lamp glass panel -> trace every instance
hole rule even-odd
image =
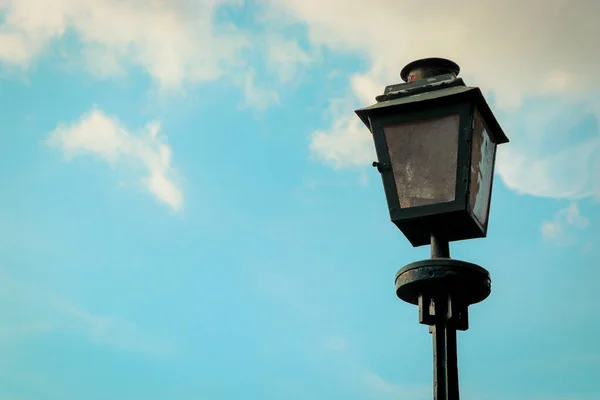
[[[405,208],[450,202],[455,200],[458,150],[459,124],[460,119],[458,114],[452,114],[443,117],[412,121],[384,127],[384,132],[388,147],[389,154],[398,196],[401,208]]]
[[[490,199],[492,187],[492,182],[494,167],[496,145],[491,138],[485,127],[484,122],[479,112],[476,110],[474,118],[474,126],[472,140],[471,169],[470,186],[470,197],[469,201],[472,212],[482,226],[486,227],[488,220]]]

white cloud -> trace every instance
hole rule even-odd
[[[514,116],[505,126],[505,130],[516,134],[512,143],[498,152],[497,168],[506,185],[517,192],[537,196],[571,199],[575,200],[589,197],[600,196],[600,180],[596,179],[600,172],[600,133],[598,129],[600,120],[600,103],[585,100],[573,102],[563,100],[523,109],[521,117]],[[594,126],[582,127],[581,123],[587,119],[593,121]]]
[[[183,194],[174,177],[175,172],[172,166],[172,150],[159,135],[160,127],[159,123],[152,123],[147,125],[143,132],[137,135],[129,131],[119,123],[119,121],[104,114],[101,110],[93,109],[76,122],[69,124],[60,123],[55,130],[50,133],[48,140],[49,145],[60,148],[68,159],[78,156],[92,155],[112,165],[127,167],[132,164],[141,166],[148,172],[141,180],[147,189],[159,200],[175,210],[180,210],[183,206]]]
[[[398,77],[399,71],[408,60],[430,56],[450,57],[464,66],[466,74],[472,77],[474,82],[494,91],[504,105],[509,105],[534,92],[546,93],[551,90],[567,88],[575,91],[599,86],[595,76],[600,60],[596,53],[596,37],[600,36],[600,26],[596,23],[600,10],[600,4],[593,0],[561,0],[522,2],[511,0],[501,2],[485,0],[476,3],[466,0],[450,3],[439,0],[430,1],[427,7],[414,7],[414,3],[406,0],[375,0],[371,2],[350,2],[346,0],[332,0],[327,2],[299,0],[271,0],[267,2],[287,12],[287,18],[307,23],[311,40],[315,43],[367,56],[373,65],[372,77],[380,73],[387,82]],[[511,29],[506,29],[508,21]]]
[[[332,127],[324,131],[316,131],[312,134],[310,150],[318,157],[335,168],[359,167],[363,167],[369,164],[376,159],[371,135],[363,124],[356,118],[344,116],[337,119]]]
[[[334,121],[333,125],[327,129],[313,132],[311,137],[310,148],[312,154],[325,163],[336,169],[349,168],[358,168],[369,166],[376,158],[375,150],[370,132],[352,111],[355,103],[342,99],[334,99],[331,103],[328,113]]]
[[[215,79],[236,62],[238,52],[246,45],[246,39],[232,28],[214,26],[213,14],[219,5],[234,3],[238,0],[214,0],[201,2],[148,0],[58,0],[50,2],[43,0],[13,0],[0,6],[6,10],[6,17],[0,31],[0,59],[6,63],[26,67],[53,41],[61,38],[69,31],[76,32],[86,64],[92,72],[105,76],[121,73],[124,68],[133,65],[141,66],[164,88],[177,89],[187,82],[196,82]]]
[[[72,32],[80,45],[85,67],[94,74],[103,77],[124,75],[131,66],[143,68],[163,88],[180,90],[188,84],[211,80],[227,75],[243,90],[245,105],[262,109],[279,102],[276,88],[289,86],[313,60],[320,45],[335,51],[345,51],[371,62],[368,70],[351,76],[349,97],[357,101],[334,117],[331,126],[313,133],[311,149],[317,157],[336,168],[352,168],[370,163],[374,151],[367,130],[354,122],[353,108],[370,104],[386,84],[399,82],[399,71],[408,61],[427,56],[449,57],[460,64],[467,83],[481,86],[488,95],[493,93],[496,111],[504,111],[500,119],[512,142],[499,150],[498,172],[508,186],[518,192],[532,195],[576,199],[600,194],[599,182],[592,177],[600,171],[599,132],[585,144],[568,145],[548,151],[542,144],[566,138],[565,129],[528,129],[534,120],[561,120],[576,110],[573,99],[577,98],[598,117],[600,113],[597,98],[600,88],[596,73],[600,66],[595,37],[600,37],[600,3],[594,0],[557,0],[528,2],[483,0],[475,3],[465,0],[452,3],[435,0],[426,7],[418,7],[406,0],[376,0],[369,2],[338,0],[263,0],[259,22],[266,27],[263,33],[243,31],[215,16],[225,6],[240,4],[239,0],[188,1],[142,0],[11,0],[0,3],[6,17],[0,24],[0,62],[27,67],[47,49],[48,45]],[[540,107],[535,115],[527,115],[520,124],[510,123],[516,118],[518,107],[544,97],[562,99],[562,109]],[[311,46],[307,51],[289,33],[298,24],[306,25]],[[262,79],[256,66],[256,54],[262,55],[269,74],[268,89],[257,87],[257,76]]]
[[[0,22],[0,61],[6,65],[26,68],[34,63],[51,44],[65,38],[68,33],[74,33],[80,51],[68,51],[66,55],[71,66],[74,62],[99,78],[121,77],[132,67],[140,67],[164,90],[181,91],[189,85],[228,77],[231,82],[240,86],[245,97],[245,105],[260,109],[278,103],[275,91],[275,85],[288,84],[311,62],[311,57],[296,40],[279,33],[280,26],[262,33],[243,31],[223,18],[223,7],[242,5],[241,0],[218,0],[200,1],[178,0],[58,0],[49,2],[45,0],[8,0],[0,4],[0,12],[5,11],[6,19]],[[257,62],[264,62],[270,73],[269,90],[257,87],[254,72],[246,72]]]
[[[259,110],[263,110],[274,104],[279,104],[279,99],[278,94],[274,91],[261,88],[256,84],[255,71],[251,69],[245,73],[243,77],[244,107],[251,107]]]
[[[281,34],[269,34],[266,41],[267,63],[268,67],[276,74],[282,83],[289,83],[298,75],[300,68],[308,66],[312,62],[312,58],[300,45],[296,39],[286,37]]]
[[[565,119],[585,101],[589,109],[600,90],[596,72],[600,67],[600,56],[597,51],[596,37],[600,37],[600,3],[593,0],[559,0],[526,2],[485,0],[477,2],[465,0],[450,3],[442,1],[428,2],[428,7],[414,7],[414,2],[393,0],[375,0],[371,2],[284,0],[268,0],[280,13],[270,18],[306,23],[312,43],[364,57],[372,65],[367,72],[355,74],[351,79],[351,96],[357,99],[356,108],[372,104],[375,96],[382,93],[385,85],[400,82],[399,71],[408,62],[418,58],[435,56],[446,57],[458,62],[463,68],[462,75],[468,84],[480,86],[489,95],[493,93],[495,109],[505,113],[501,120],[512,142],[499,150],[498,172],[509,187],[519,192],[537,196],[579,198],[600,194],[600,183],[595,177],[600,171],[600,134],[588,139],[587,143],[568,144],[561,148],[549,150],[543,144],[566,138],[569,133],[563,129],[526,129],[536,120]],[[349,107],[335,118],[330,128],[314,133],[311,149],[320,159],[336,168],[350,168],[365,165],[373,153],[366,128],[352,124],[352,111]],[[526,115],[522,124],[511,124],[520,106],[547,97],[561,100],[562,109],[540,107],[536,115]],[[600,107],[595,107],[594,116],[600,117]]]
[[[575,232],[587,228],[589,221],[588,219],[580,215],[579,209],[576,203],[572,203],[568,207],[561,209],[556,213],[551,221],[543,221],[541,227],[542,236],[546,239],[556,244],[565,246],[574,244],[576,240],[575,236]]]

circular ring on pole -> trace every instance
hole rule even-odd
[[[395,283],[397,296],[404,301],[416,305],[421,294],[434,295],[440,293],[449,293],[462,299],[468,306],[485,300],[491,292],[491,279],[487,270],[475,264],[448,258],[438,258],[423,260],[409,264],[402,268],[396,275]]]

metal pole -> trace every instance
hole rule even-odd
[[[431,299],[435,323],[429,329],[433,339],[434,361],[434,400],[459,400],[458,372],[457,363],[457,348],[456,327],[452,320],[456,318],[453,312],[453,305],[451,293],[436,293]],[[431,258],[450,258],[449,243],[441,237],[431,233]]]
[[[436,233],[431,233],[430,237],[431,237],[431,259],[440,258],[450,258],[449,242],[441,237],[435,234]]]
[[[433,258],[412,263],[405,266],[395,275],[396,293],[399,298],[408,303],[418,305],[419,323],[429,326],[429,331],[432,335],[434,363],[433,374],[435,400],[459,400],[459,390],[457,356],[457,331],[466,331],[469,326],[468,309],[469,305],[478,303],[488,297],[491,291],[491,281],[488,271],[477,265],[450,258],[448,242],[432,234],[431,241]]]
[[[441,296],[433,300],[433,305],[436,323],[429,328],[433,338],[434,362],[434,400],[459,400],[458,366],[457,365],[457,342],[456,329],[450,317],[451,305],[451,295]]]
[[[434,300],[434,313],[436,316],[436,323],[429,328],[433,338],[434,378],[434,400],[447,400],[446,393],[446,364],[446,354],[444,320],[438,316],[445,314],[443,305]]]

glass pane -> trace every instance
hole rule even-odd
[[[455,199],[455,195],[459,125],[459,114],[454,114],[443,117],[409,122],[385,127],[384,130],[401,208],[407,208],[432,204],[450,202]]]
[[[470,206],[473,213],[480,223],[485,227],[487,224],[491,191],[496,145],[491,139],[485,128],[481,115],[476,110],[475,117],[472,144],[471,173],[470,194]]]

